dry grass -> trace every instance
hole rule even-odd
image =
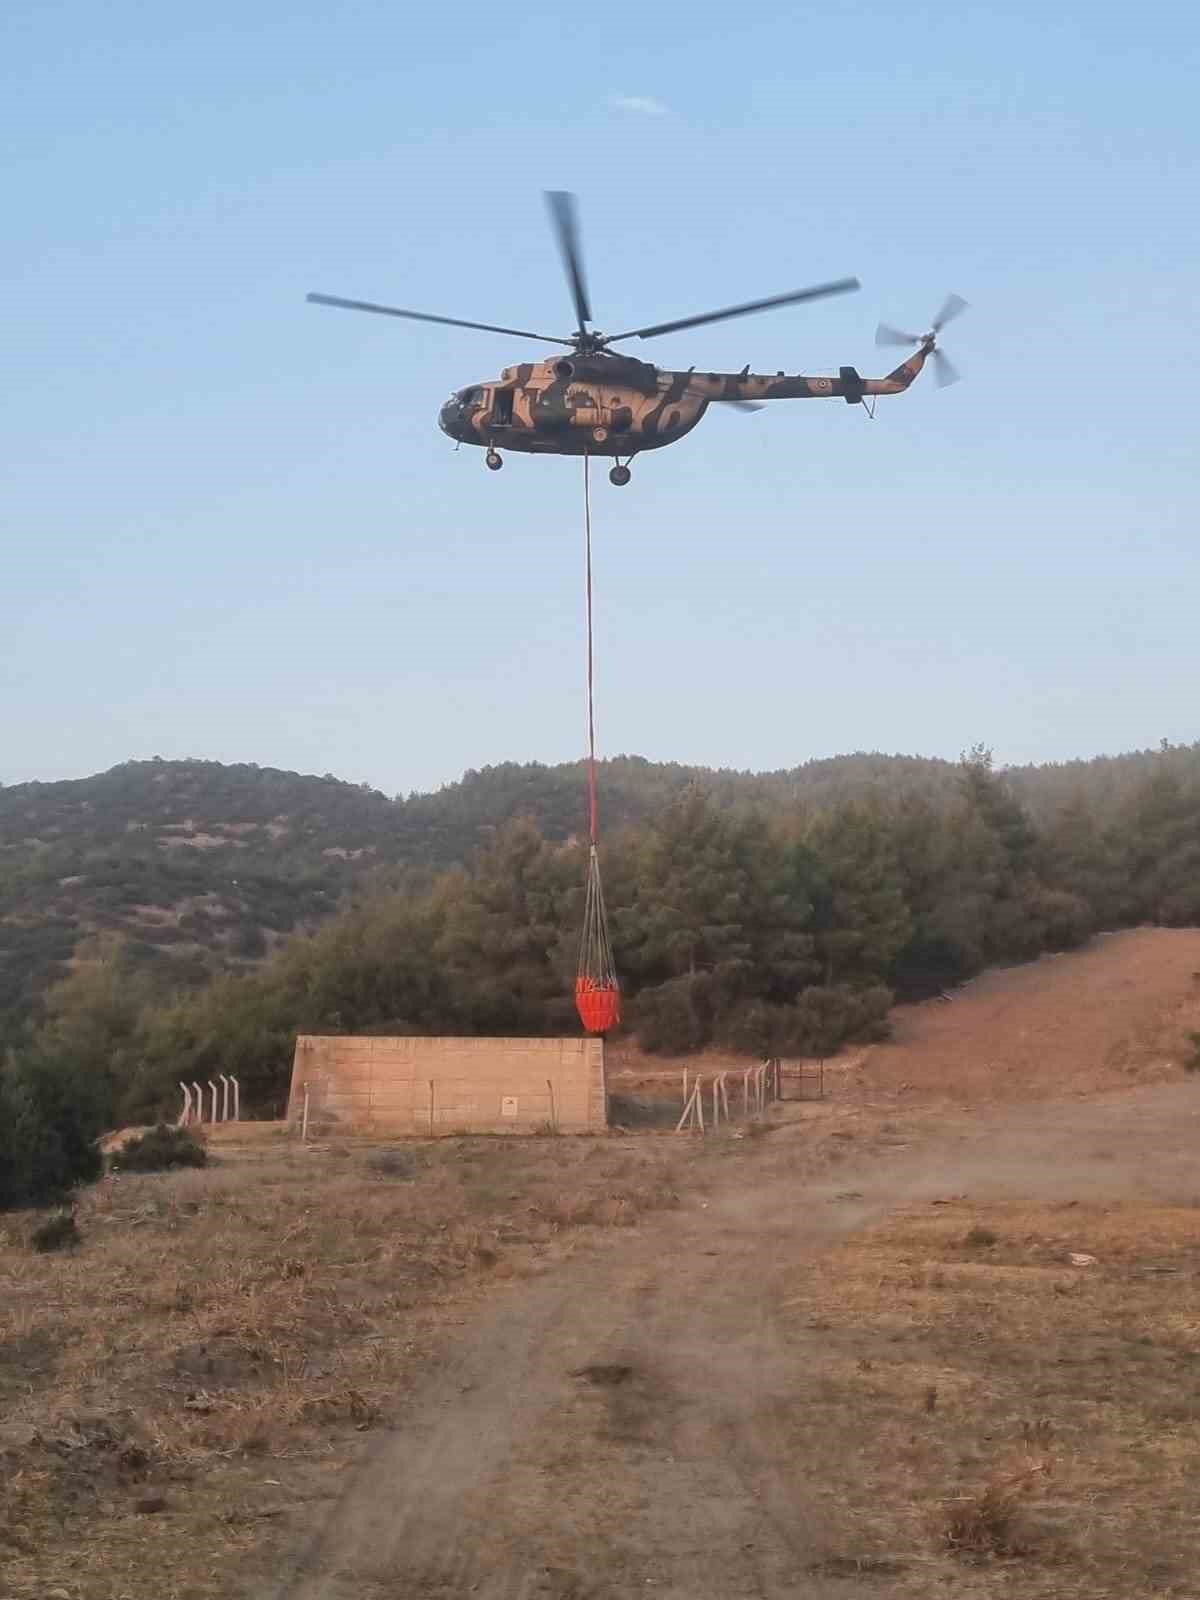
[[[1191,1596],[1200,1562],[1200,1530],[1194,1517],[1194,1481],[1200,1461],[1200,1209],[1180,1208],[968,1206],[964,1203],[912,1211],[851,1240],[796,1274],[781,1298],[781,1324],[800,1358],[796,1393],[773,1403],[774,1424],[793,1436],[805,1494],[814,1480],[829,1522],[855,1559],[900,1559],[909,1575],[894,1593],[982,1597]],[[1072,1254],[1096,1257],[1091,1266],[1071,1266]]]
[[[294,1505],[308,1472],[313,1494],[352,1451],[355,1434],[385,1421],[420,1366],[436,1355],[442,1331],[477,1296],[504,1278],[519,1279],[572,1248],[581,1228],[621,1228],[675,1201],[679,1168],[706,1160],[704,1149],[687,1141],[465,1139],[402,1147],[302,1150],[274,1141],[256,1153],[230,1151],[208,1170],[108,1179],[82,1198],[77,1214],[84,1247],[71,1255],[39,1256],[29,1248],[36,1215],[0,1218],[0,1593],[8,1599],[60,1589],[72,1600],[195,1600],[228,1592],[230,1563],[250,1552],[264,1524]]]

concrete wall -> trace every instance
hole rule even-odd
[[[552,1124],[561,1132],[597,1131],[607,1125],[607,1102],[603,1040],[598,1038],[540,1038],[526,1039],[299,1036],[296,1047],[287,1120],[298,1124],[303,1111],[304,1087],[308,1085],[310,1133],[339,1129],[388,1133],[445,1135],[460,1131],[529,1133]]]

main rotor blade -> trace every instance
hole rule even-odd
[[[956,294],[949,295],[931,326],[933,332],[937,333],[947,324],[968,308],[968,302]]]
[[[434,315],[372,303],[315,293],[310,293],[305,297],[308,302],[339,308],[355,310],[438,324],[462,327],[540,341],[572,346],[575,341],[538,333]]]
[[[934,368],[934,376],[938,387],[942,388],[952,385],[960,380],[961,374],[949,359],[940,349],[935,348],[931,351]]]
[[[635,329],[606,339],[606,344],[633,337],[645,339],[718,321],[752,314],[782,306],[858,290],[861,286],[859,279],[851,277],[776,296],[670,322]]]
[[[547,191],[546,196],[564,269],[568,278],[580,333],[584,333],[592,317],[582,267],[582,256],[574,195],[563,191]]]
[[[881,322],[877,327],[875,338],[876,346],[902,346],[917,345],[920,341],[919,337],[911,335]]]

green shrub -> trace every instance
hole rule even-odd
[[[110,1157],[110,1169],[117,1173],[154,1172],[180,1167],[201,1167],[207,1164],[207,1151],[188,1130],[161,1123],[145,1133],[134,1137]]]
[[[784,1035],[792,1012],[790,1007],[759,1000],[739,1009],[730,1017],[724,1019],[717,1033],[717,1042],[730,1049],[748,1055],[763,1057],[784,1053],[780,1040]]]
[[[793,1020],[786,1042],[781,1041],[777,1053],[823,1057],[832,1055],[846,1042],[876,1042],[888,1036],[888,1015],[893,997],[891,991],[881,986],[859,989],[836,986],[812,986],[801,992],[793,1009]]]
[[[630,1025],[644,1051],[670,1055],[691,1053],[704,1047],[711,1036],[706,977],[702,974],[677,978],[652,988],[644,989],[631,1004]]]
[[[95,1083],[66,1063],[49,1056],[11,1057],[0,1071],[0,1209],[50,1203],[65,1198],[78,1184],[94,1181],[102,1172],[103,1160],[95,1143],[103,1125],[103,1112]]]

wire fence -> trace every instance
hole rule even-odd
[[[728,1124],[736,1119],[749,1120],[765,1117],[770,1105],[780,1100],[783,1077],[782,1064],[778,1058],[768,1058],[758,1065],[740,1069],[727,1069],[708,1076],[698,1073],[689,1080],[689,1069],[685,1067],[682,1074],[683,1108],[675,1132],[697,1131],[702,1134],[719,1131],[722,1122]]]

